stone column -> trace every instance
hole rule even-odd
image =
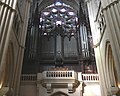
[[[104,73],[105,72],[106,72],[103,65],[103,61],[101,57],[100,46],[94,46],[97,48],[94,48],[96,60],[97,68],[100,79],[101,94],[103,96],[107,96],[106,89],[107,88],[106,83],[105,77],[106,77]],[[95,21],[96,19],[96,14],[95,16],[96,11],[97,7],[96,9],[97,5],[96,7],[94,3],[96,3],[94,1],[96,0],[86,0],[87,2],[88,9],[90,22],[91,29],[92,33],[93,41],[94,44],[99,44],[99,36],[97,35],[101,35],[99,33],[99,31],[96,27]],[[95,37],[98,36],[97,38]]]
[[[103,10],[102,10],[106,20],[106,24],[108,29],[109,34],[110,33],[109,37],[110,35],[110,41],[111,45],[114,58],[115,63],[115,67],[117,71],[118,83],[120,83],[120,76],[119,71],[120,73],[119,69],[120,71],[120,64],[119,66],[120,62],[120,58],[119,60],[120,55],[120,51],[118,51],[120,48],[120,34],[119,36],[120,32],[120,18],[119,20],[120,16],[120,0],[106,0],[106,2],[103,1],[105,0],[101,0],[103,6]]]
[[[18,52],[17,63],[16,61],[17,65],[16,67],[15,82],[15,91],[14,89],[15,93],[14,91],[14,96],[19,96],[20,81],[21,72],[22,68],[23,60],[24,52],[24,48],[26,39],[27,29],[28,21],[30,6],[30,2],[31,4],[32,0],[28,0],[24,1],[26,2],[24,10],[23,24],[23,28],[21,30],[21,34],[22,32],[20,40],[20,44]]]
[[[16,6],[17,0],[5,0],[7,1],[4,0],[0,1],[1,3],[2,1],[2,9],[1,7],[0,12],[2,12],[0,15],[0,20],[3,20],[1,21],[0,30],[0,81],[2,77],[2,75],[1,77],[5,64],[6,53],[7,51],[9,42],[11,31],[13,21],[15,12],[15,8]]]

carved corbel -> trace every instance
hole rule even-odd
[[[69,93],[73,93],[73,84],[68,84],[68,91]]]
[[[51,84],[48,83],[47,85],[46,83],[47,93],[51,93],[52,91],[52,89]]]

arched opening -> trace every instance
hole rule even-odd
[[[51,95],[52,96],[68,96],[68,95],[62,92],[57,92]]]
[[[109,44],[108,44],[107,48],[106,52],[107,50],[106,58],[107,56],[106,61],[106,65],[108,72],[109,77],[108,75],[109,78],[108,78],[110,81],[110,87],[114,87],[117,86],[118,79],[117,74],[117,72],[115,66],[114,57],[112,51],[111,45]]]
[[[112,86],[116,86],[117,84],[117,74],[115,66],[114,58],[112,52],[111,46],[109,46],[108,49],[108,58],[109,62],[108,60],[109,67],[108,67],[110,70],[110,75],[109,73],[110,77],[110,81]]]

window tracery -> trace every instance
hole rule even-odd
[[[53,35],[54,31],[56,31],[56,27],[60,26],[61,27],[60,30],[62,34],[62,35],[67,36],[69,35],[69,37],[74,36],[76,31],[77,31],[77,27],[76,25],[78,21],[77,15],[77,11],[75,10],[71,7],[70,6],[60,2],[56,2],[56,3],[51,5],[47,7],[43,10],[41,11],[40,24],[39,28],[42,29],[42,34],[40,35]]]

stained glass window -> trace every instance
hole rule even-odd
[[[48,35],[47,34],[46,32],[50,32],[52,33],[54,29],[54,27],[55,29],[57,25],[61,25],[61,26],[65,32],[72,33],[73,36],[75,34],[72,32],[76,32],[76,25],[78,21],[77,15],[77,11],[73,9],[73,8],[68,5],[64,4],[66,3],[57,2],[56,3],[51,5],[47,7],[43,10],[41,12],[40,22],[43,22],[41,23],[40,23],[43,31],[44,35]]]

